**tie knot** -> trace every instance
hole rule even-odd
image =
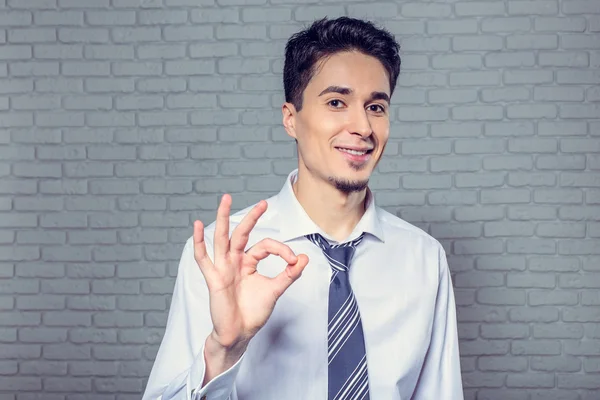
[[[357,245],[361,242],[364,236],[364,232],[355,240],[336,245],[330,245],[328,241],[320,234],[313,234],[307,235],[307,238],[316,245],[321,248],[333,269],[339,271],[346,271],[348,270]]]

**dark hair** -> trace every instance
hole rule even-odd
[[[390,85],[391,94],[393,93],[400,70],[399,45],[392,34],[382,28],[376,27],[373,23],[358,19],[346,17],[340,17],[332,20],[325,18],[316,21],[308,28],[293,35],[286,44],[283,77],[285,100],[293,104],[299,112],[302,106],[303,93],[315,72],[317,62],[323,58],[344,51],[357,51],[376,58],[382,63],[388,74]]]

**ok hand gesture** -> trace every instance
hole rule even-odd
[[[209,293],[210,311],[214,330],[206,341],[205,356],[207,363],[207,371],[210,375],[211,361],[215,361],[213,371],[217,375],[221,369],[230,367],[242,354],[251,338],[262,328],[272,313],[277,300],[294,281],[299,278],[308,262],[308,257],[303,254],[297,255],[286,245],[272,239],[263,239],[246,251],[250,233],[267,208],[267,201],[261,201],[248,213],[234,230],[230,240],[229,231],[229,218],[231,207],[231,196],[224,195],[218,208],[214,238],[214,264],[208,256],[204,239],[204,225],[199,221],[195,221],[193,237],[195,259],[205,278]],[[287,262],[286,268],[274,278],[265,277],[257,272],[257,263],[272,254],[278,256]],[[205,376],[205,382],[209,381],[210,376]],[[215,360],[209,360],[213,355]]]

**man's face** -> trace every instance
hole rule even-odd
[[[305,167],[313,176],[333,184],[339,189],[348,193],[365,189],[370,176],[380,159],[389,136],[389,109],[390,87],[387,73],[380,61],[373,57],[357,52],[341,52],[324,59],[317,64],[317,70],[303,93],[303,104],[301,110],[291,117],[293,128],[286,124],[287,132],[298,140],[299,164]]]

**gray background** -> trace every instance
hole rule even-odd
[[[139,399],[163,333],[180,254],[195,219],[212,222],[220,193],[232,192],[236,210],[278,192],[287,173],[296,165],[295,146],[281,128],[282,54],[287,37],[317,17],[345,15],[373,18],[397,35],[403,47],[403,70],[395,96],[391,136],[386,155],[372,181],[379,205],[433,234],[447,249],[455,283],[466,399],[600,399],[600,0],[408,2],[237,0],[0,0],[0,394],[0,399]]]

